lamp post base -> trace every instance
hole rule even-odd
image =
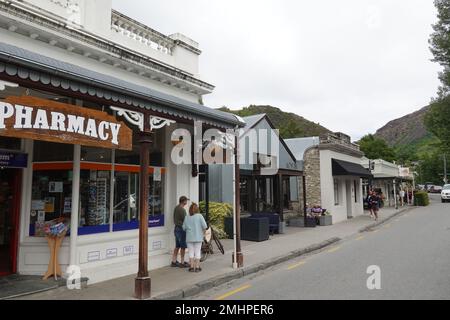
[[[151,297],[151,281],[150,277],[137,277],[135,280],[135,296],[136,298],[141,300],[148,299]]]
[[[244,266],[244,257],[242,253],[240,252],[239,252],[236,254],[237,258],[237,267],[239,268],[243,268]],[[232,263],[235,264],[234,258],[235,256],[233,252],[232,257]]]

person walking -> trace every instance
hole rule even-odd
[[[186,239],[189,253],[190,265],[189,272],[201,272],[202,270],[200,267],[201,252],[202,244],[204,240],[204,235],[207,228],[207,224],[202,214],[200,214],[199,208],[197,204],[193,203],[190,207],[189,214],[184,221],[183,225],[183,229],[186,233]]]
[[[175,207],[173,216],[175,227],[174,233],[176,245],[173,253],[171,267],[177,267],[186,268],[190,266],[185,260],[185,251],[187,247],[186,240],[186,234],[183,228],[183,224],[185,219],[187,215],[185,208],[187,205],[189,199],[183,195],[179,200],[179,204]],[[181,261],[180,263],[177,261],[179,252],[181,257]]]
[[[375,221],[378,221],[378,217],[380,206],[381,198],[379,194],[375,192],[373,192],[372,199],[372,209],[374,216]]]
[[[372,218],[376,217],[375,216],[373,209],[374,193],[372,190],[370,190],[366,200],[370,214],[370,217]]]

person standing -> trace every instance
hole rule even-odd
[[[179,200],[179,204],[175,207],[173,216],[174,220],[175,228],[174,232],[176,244],[176,246],[173,252],[171,267],[178,267],[185,268],[190,266],[185,260],[185,251],[187,247],[186,240],[186,234],[183,228],[183,224],[185,219],[187,215],[185,208],[187,205],[189,199],[183,195]],[[181,257],[181,264],[177,261],[179,252]]]
[[[405,192],[402,188],[400,191],[400,203],[402,207],[404,206],[405,196]]]
[[[186,240],[188,248],[190,261],[190,267],[189,272],[201,272],[202,270],[200,267],[201,252],[202,244],[204,240],[204,235],[207,228],[207,224],[202,214],[200,214],[198,205],[194,203],[190,206],[189,214],[184,221],[183,228],[186,232]]]

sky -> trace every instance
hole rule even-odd
[[[216,86],[214,93],[204,97],[205,104],[213,108],[225,106],[235,110],[252,104],[271,105],[288,112],[293,112],[322,125],[333,131],[347,133],[356,141],[367,133],[373,133],[388,122],[426,106],[437,93],[439,65],[433,63],[428,43],[433,24],[437,21],[435,8],[432,0],[319,0],[313,1],[297,0],[113,0],[113,8],[165,34],[181,33],[200,43],[200,74],[202,79]]]

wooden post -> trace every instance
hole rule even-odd
[[[278,184],[277,182],[278,187],[278,191],[279,207],[280,222],[283,222],[284,220],[284,204],[283,181],[283,176],[284,175],[280,174],[278,176]]]
[[[307,200],[306,183],[306,177],[303,173],[302,179],[303,189],[303,193],[304,215],[304,225],[306,228],[307,222]]]
[[[140,172],[139,209],[140,213],[139,230],[139,268],[137,277],[135,280],[135,296],[139,299],[148,299],[151,295],[151,281],[148,270],[148,245],[149,201],[149,156],[150,146],[152,142],[151,137],[151,131],[146,131],[141,133],[140,138]]]

